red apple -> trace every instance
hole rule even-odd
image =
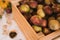
[[[31,22],[35,25],[40,25],[40,20],[37,15],[33,15],[35,16],[32,16],[30,20],[31,20]]]
[[[44,9],[45,13],[50,14],[48,15],[52,14],[52,10],[49,6],[45,6]]]
[[[30,5],[31,8],[36,8],[37,6],[37,2],[35,1],[30,1],[29,5]]]

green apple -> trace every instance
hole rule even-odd
[[[34,25],[32,26],[35,31],[37,32],[41,32],[42,31],[42,27],[41,27]]]
[[[29,12],[30,10],[29,6],[26,4],[22,4],[19,8],[21,12]]]
[[[41,18],[45,17],[45,14],[43,10],[42,9],[38,9],[40,10],[37,10],[37,16],[38,14]]]

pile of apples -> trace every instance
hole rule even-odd
[[[18,4],[17,7],[22,14],[30,24],[32,27],[37,33],[42,32],[47,35],[48,34],[52,32],[60,29],[60,2],[59,4],[57,0],[50,1],[52,0],[23,0],[19,2],[19,6]],[[57,2],[56,3],[56,1],[57,1]]]

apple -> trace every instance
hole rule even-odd
[[[31,8],[36,8],[37,6],[37,2],[35,1],[30,1],[29,5],[30,5]]]
[[[60,29],[59,22],[56,20],[50,20],[49,23],[49,28],[52,30],[56,30]]]
[[[38,16],[36,15],[35,15],[30,18],[31,22],[35,25],[40,25],[40,20]]]
[[[47,35],[48,34],[51,32],[48,28],[44,28],[43,33]]]
[[[41,18],[45,17],[45,14],[42,8],[38,10],[37,11],[37,16],[38,14]]]
[[[35,31],[38,32],[42,32],[42,27],[41,27],[34,25],[32,26]]]
[[[22,13],[25,12],[26,12],[26,13],[30,11],[30,9],[29,5],[26,4],[22,4],[19,8],[19,9]]]
[[[49,6],[45,6],[44,8],[44,12],[49,15],[53,14],[52,13],[52,8]]]

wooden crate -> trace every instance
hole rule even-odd
[[[13,3],[12,4],[13,16],[15,20],[19,26],[19,27],[22,31],[24,34],[27,40],[51,40],[57,36],[59,36],[60,34],[60,30],[58,30],[46,36],[41,32],[38,34],[35,32],[31,26],[24,17],[20,12],[16,6],[19,5],[18,2],[19,1],[13,1],[15,0],[9,2]]]

